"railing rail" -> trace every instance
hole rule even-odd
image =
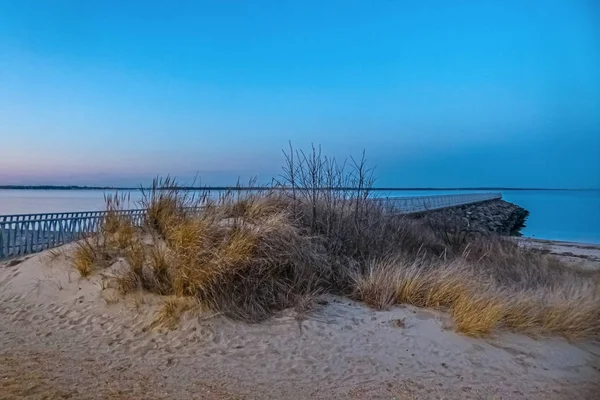
[[[0,259],[32,253],[55,247],[80,239],[86,235],[97,232],[102,222],[110,213],[104,211],[94,211],[92,212],[78,212],[8,215],[0,216]],[[145,215],[145,210],[139,209],[137,210],[125,210],[111,211],[112,215],[130,218],[134,225],[141,225]]]
[[[0,215],[0,260],[3,259],[37,252],[62,245],[82,238],[87,235],[98,231],[100,225],[109,213],[105,211],[90,211],[86,212],[71,212],[34,214]],[[412,214],[492,200],[501,199],[501,193],[472,193],[470,194],[461,194],[407,197],[393,197],[374,200],[385,203],[394,212],[402,214]],[[142,225],[147,211],[143,209],[125,210],[111,211],[110,213],[130,218],[135,225]]]
[[[408,214],[421,213],[446,208],[482,202],[501,199],[502,197],[500,193],[469,193],[467,194],[452,194],[446,195],[424,196],[402,197],[391,197],[379,200],[383,202],[395,212],[402,214]]]

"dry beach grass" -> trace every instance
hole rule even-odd
[[[110,214],[98,235],[81,242],[75,251],[73,264],[83,277],[105,268],[118,258],[125,259],[125,265],[113,279],[122,294],[141,290],[169,297],[158,320],[174,321],[176,312],[190,309],[189,299],[199,306],[235,319],[253,322],[265,320],[278,311],[296,306],[300,300],[326,293],[348,296],[377,309],[387,309],[397,303],[448,311],[458,332],[474,336],[487,335],[498,329],[517,331],[533,335],[560,335],[570,338],[597,338],[600,334],[600,272],[567,267],[555,257],[519,247],[514,241],[496,236],[475,236],[447,229],[443,226],[392,214],[384,203],[372,201],[368,194],[373,178],[363,159],[352,163],[349,171],[314,148],[311,154],[289,151],[281,185],[287,186],[285,191],[269,189],[245,194],[231,192],[214,199],[204,196],[192,198],[171,179],[157,180],[144,197],[144,206],[150,211],[143,227],[133,227],[125,217]],[[119,209],[119,200],[111,197],[107,203],[108,211]],[[356,191],[344,191],[343,187],[356,187]],[[178,305],[176,298],[187,300]]]
[[[287,190],[266,189],[249,194],[228,193],[219,198],[191,197],[168,178],[146,193],[144,206],[151,209],[142,227],[116,213],[110,213],[98,234],[56,250],[0,265],[0,398],[116,398],[206,398],[210,399],[269,398],[479,399],[502,398],[553,399],[591,399],[598,392],[600,352],[598,345],[598,269],[563,264],[561,259],[535,249],[521,248],[513,239],[474,235],[420,219],[395,216],[384,203],[370,201],[370,173],[361,161],[351,162],[349,170],[315,151],[290,155],[281,183]],[[120,209],[119,197],[108,199],[108,211]],[[341,187],[361,188],[351,193]]]
[[[509,398],[546,399],[593,399],[597,393],[600,374],[600,346],[585,338],[572,343],[558,337],[533,338],[499,329],[483,338],[475,338],[454,332],[449,313],[405,305],[378,311],[346,297],[314,292],[293,298],[294,307],[274,313],[272,317],[259,323],[236,321],[211,310],[204,310],[193,296],[157,295],[141,289],[123,296],[108,278],[130,268],[124,258],[81,279],[71,266],[75,245],[68,245],[56,256],[43,253],[15,263],[0,264],[0,398],[14,399],[75,398],[82,399],[179,398],[252,399],[274,398],[405,399],[474,399]]]

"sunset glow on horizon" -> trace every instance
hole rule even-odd
[[[377,166],[378,185],[408,187],[504,186],[513,187],[600,188],[600,5],[586,0],[467,2],[428,1],[413,3],[398,1],[374,2],[345,1],[317,2],[194,2],[176,6],[169,2],[82,2],[66,1],[0,1],[0,184],[30,185],[37,184],[135,186],[157,175],[172,174],[186,180],[199,173],[206,185],[226,185],[255,176],[265,182],[280,173],[287,141],[302,149],[320,143],[325,153],[343,157],[366,151],[370,163]]]

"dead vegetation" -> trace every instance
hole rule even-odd
[[[457,330],[469,335],[486,335],[497,329],[508,329],[536,335],[553,334],[576,338],[600,336],[600,277],[598,273],[566,267],[552,256],[522,249],[509,239],[498,237],[478,237],[446,227],[393,214],[387,204],[372,198],[373,170],[367,168],[366,157],[344,163],[322,155],[320,149],[314,148],[308,153],[291,149],[285,155],[284,173],[272,187],[248,193],[233,191],[212,197],[205,193],[195,197],[179,189],[176,181],[170,178],[155,181],[151,189],[145,192],[142,204],[148,211],[144,226],[134,226],[117,212],[121,203],[114,198],[107,200],[109,216],[102,225],[99,234],[79,243],[73,258],[73,265],[84,277],[120,258],[128,265],[115,276],[117,289],[124,294],[141,290],[167,297],[156,319],[159,324],[175,326],[182,312],[199,305],[220,314],[250,322],[262,321],[283,308],[295,307],[302,316],[315,307],[321,294],[330,293],[345,295],[363,301],[373,308],[384,309],[403,303],[444,310],[450,314]]]

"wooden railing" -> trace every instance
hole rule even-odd
[[[56,247],[82,238],[87,235],[97,232],[101,224],[108,215],[105,211],[53,213],[40,214],[0,215],[0,260],[37,252]],[[421,213],[446,208],[492,200],[501,199],[501,195],[497,193],[473,193],[469,194],[403,197],[379,199],[373,200],[383,202],[394,212],[405,214]],[[126,210],[112,211],[111,212],[131,219],[133,225],[142,225],[147,211],[143,209]]]

